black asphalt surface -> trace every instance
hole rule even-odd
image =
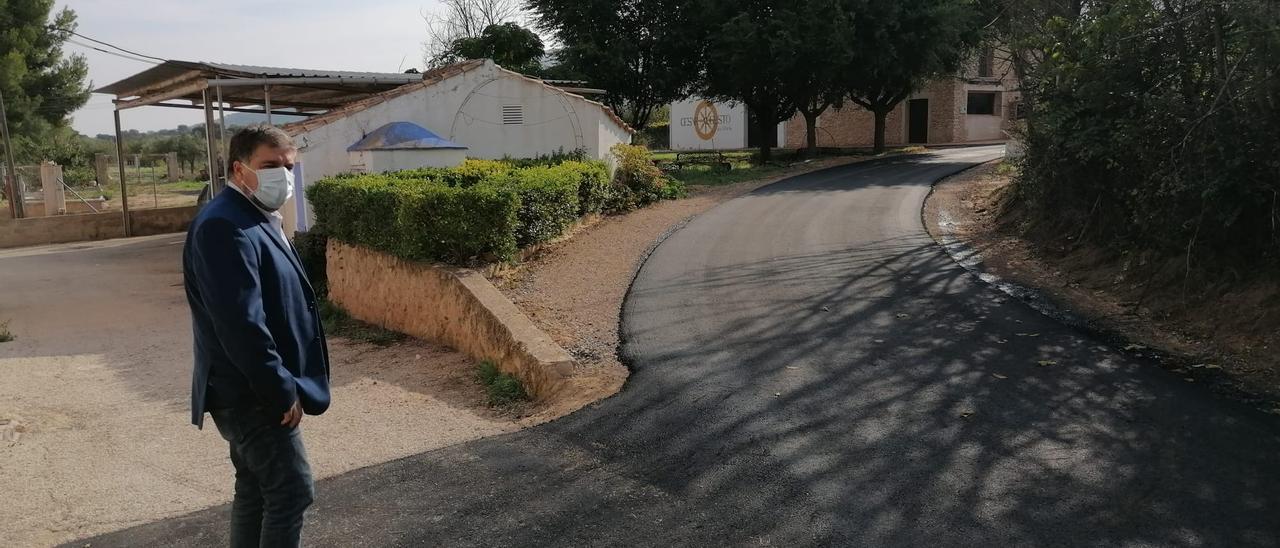
[[[623,354],[634,372],[621,394],[542,427],[397,460],[322,481],[306,529],[306,544],[317,546],[1273,546],[1280,544],[1280,419],[1228,400],[1047,318],[978,281],[948,258],[921,227],[920,207],[933,181],[999,155],[999,148],[953,149],[918,158],[836,168],[789,179],[729,202],[692,220],[658,247],[639,273],[623,313]],[[95,546],[226,545],[227,506],[82,541]]]

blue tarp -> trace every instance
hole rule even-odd
[[[380,127],[367,135],[362,139],[349,147],[347,151],[445,149],[464,149],[468,148],[441,137],[427,129],[410,122],[393,122]]]

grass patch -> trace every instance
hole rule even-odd
[[[520,402],[527,401],[529,398],[527,393],[517,378],[509,374],[501,372],[494,362],[486,360],[478,364],[476,377],[478,382],[485,387],[489,405],[495,407],[505,407]]]
[[[405,339],[405,335],[363,322],[350,317],[346,312],[339,307],[326,300],[321,302],[320,307],[321,320],[326,334],[337,336],[381,346],[387,346]]]
[[[1019,171],[1018,166],[1013,162],[1006,160],[999,162],[996,168],[996,173],[1001,176],[1016,176]]]
[[[693,165],[669,172],[669,176],[689,186],[721,186],[769,176],[782,171],[786,166],[774,165],[757,166],[751,163],[749,159],[731,159],[732,169],[727,171],[717,167],[701,165]]]
[[[0,343],[13,341],[16,338],[9,329],[9,321],[8,320],[0,322]]]

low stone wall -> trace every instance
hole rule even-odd
[[[130,227],[132,236],[144,236],[180,232],[185,231],[198,212],[198,206],[152,209],[130,210]]]
[[[59,215],[44,217],[32,217],[20,219],[0,219],[0,248],[6,248],[100,240],[124,237],[123,214],[117,211],[92,214]],[[134,237],[180,232],[184,231],[196,214],[197,206],[140,210],[129,211],[131,233]]]
[[[124,236],[123,216],[120,212],[108,213],[72,215],[63,215],[17,219],[0,219],[0,248],[5,248],[118,238]]]
[[[355,318],[379,326],[452,347],[478,360],[493,360],[502,371],[516,376],[535,398],[544,399],[557,392],[572,373],[573,359],[477,271],[466,269],[448,268],[410,262],[385,254],[330,239],[326,254],[329,298]]]

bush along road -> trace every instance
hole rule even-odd
[[[1000,148],[961,149],[813,172],[768,186],[698,216],[659,245],[637,276],[623,313],[623,355],[634,371],[620,395],[553,423],[363,469],[321,482],[305,535],[316,545],[578,546],[583,545],[915,545],[1274,546],[1280,537],[1279,421],[1111,349],[1024,306],[972,277],[936,246],[920,224],[921,204],[933,181],[998,156]],[[78,542],[74,546],[225,545],[226,506]]]

